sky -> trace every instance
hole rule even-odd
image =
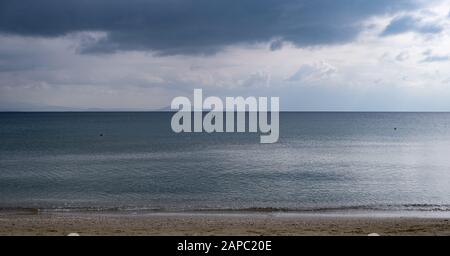
[[[194,88],[202,88],[205,96],[275,96],[280,97],[280,110],[297,111],[450,111],[450,0],[442,0],[202,0],[0,0],[0,110],[155,110],[166,109],[174,97],[183,96],[192,97]]]

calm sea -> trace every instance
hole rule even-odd
[[[151,210],[174,211],[215,210],[346,211],[361,210],[372,212],[381,211],[400,211],[437,212],[449,215],[450,209],[450,113],[280,113],[280,142],[273,144],[259,144],[259,134],[246,133],[222,134],[191,133],[174,134],[169,126],[172,113],[154,113],[0,113],[0,208],[14,208],[120,210]]]

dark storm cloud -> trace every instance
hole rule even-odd
[[[0,30],[4,33],[32,36],[54,37],[82,31],[105,31],[108,36],[102,40],[85,44],[84,52],[111,52],[119,50],[155,50],[162,54],[178,54],[213,53],[225,46],[240,43],[267,42],[276,39],[273,49],[281,47],[283,41],[289,41],[298,46],[322,45],[347,42],[356,37],[362,28],[360,22],[371,16],[416,8],[418,4],[412,0],[380,0],[376,1],[362,0],[229,0],[100,0],[0,0]]]
[[[435,24],[423,23],[420,19],[410,16],[406,15],[404,16],[398,17],[391,21],[391,22],[382,33],[383,36],[394,35],[403,33],[408,32],[415,32],[423,34],[434,34],[439,33],[444,29],[440,26]]]

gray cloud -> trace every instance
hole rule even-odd
[[[439,33],[444,29],[440,26],[435,24],[423,23],[421,19],[413,17],[408,15],[404,15],[393,19],[383,32],[381,35],[386,36],[399,34],[407,32],[414,32],[424,34],[434,34]]]
[[[396,60],[401,62],[406,60],[409,59],[409,53],[405,51],[404,51],[400,53],[395,57]]]
[[[422,53],[425,57],[421,62],[443,62],[450,61],[450,56],[448,55],[441,55],[433,54],[433,52],[430,48]]]
[[[297,71],[297,72],[287,79],[286,81],[291,82],[311,82],[318,81],[324,79],[330,78],[332,75],[336,74],[337,70],[335,67],[327,63],[322,61],[323,62],[316,63],[312,65],[306,64],[301,66]]]
[[[426,57],[421,61],[424,62],[441,62],[450,61],[450,56],[443,56],[435,55],[431,55]]]
[[[417,0],[383,0],[375,1],[353,0],[232,0],[126,0],[0,0],[0,32],[26,36],[55,37],[82,31],[102,31],[107,33],[106,37],[100,40],[87,40],[82,49],[86,53],[111,52],[123,50],[152,50],[162,54],[204,54],[213,53],[229,45],[243,43],[268,42],[275,38],[279,40],[271,48],[275,50],[282,46],[282,41],[288,41],[298,46],[324,45],[348,42],[357,36],[362,29],[361,22],[371,16],[418,8]],[[389,26],[386,33],[391,34],[402,30],[414,29],[415,22],[401,20]],[[420,31],[433,31],[433,27],[421,27]]]
[[[270,50],[275,51],[281,49],[283,46],[283,41],[278,39],[274,41],[270,44]]]

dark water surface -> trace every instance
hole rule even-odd
[[[240,133],[226,134],[189,133],[177,134],[170,129],[171,113],[0,113],[0,208],[23,207],[54,209],[135,209],[186,210],[213,209],[321,210],[416,211],[450,213],[450,113],[280,113],[280,142],[273,144],[259,144],[259,134]]]

